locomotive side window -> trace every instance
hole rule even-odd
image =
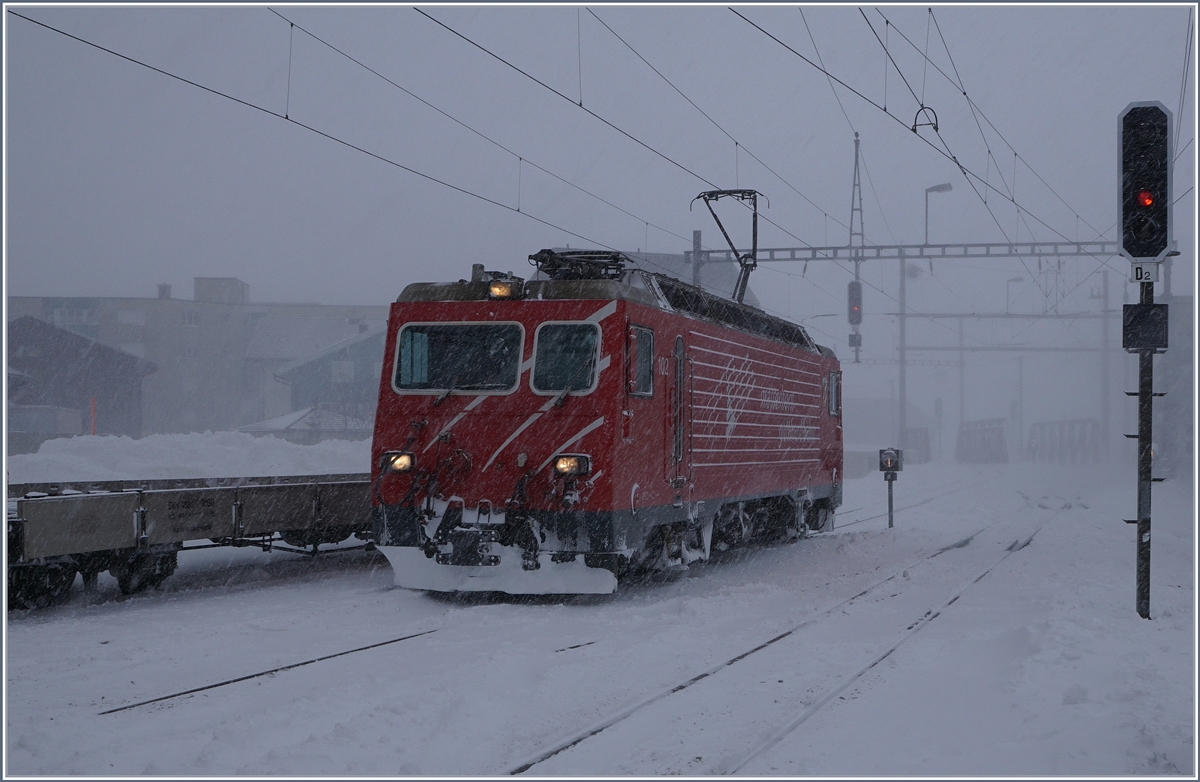
[[[400,333],[393,383],[396,391],[419,392],[472,391],[512,391],[517,386],[522,348],[522,330],[519,324],[407,324]]]
[[[649,329],[635,326],[630,328],[629,389],[630,394],[636,396],[651,396],[653,392],[654,346],[653,332]]]
[[[565,391],[590,391],[595,387],[601,329],[595,323],[571,323],[543,323],[538,329],[535,336],[535,354],[532,384],[534,392],[555,393]]]
[[[831,372],[829,376],[828,389],[828,409],[831,416],[841,416],[840,372]]]

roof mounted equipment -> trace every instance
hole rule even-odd
[[[537,253],[529,256],[529,260],[550,280],[615,280],[620,279],[627,263],[635,267],[637,262],[622,253],[613,251],[576,250],[560,251],[544,249]]]

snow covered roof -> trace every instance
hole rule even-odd
[[[260,318],[255,327],[246,352],[246,359],[271,359],[294,360],[300,357],[310,356],[333,345],[360,335],[361,323],[345,318],[299,317],[267,317]]]
[[[373,430],[373,423],[354,418],[330,411],[309,407],[274,418],[238,427],[236,431],[247,433],[279,433],[291,431],[342,431],[354,434],[369,435]]]
[[[71,330],[59,327],[35,317],[26,315],[13,320],[8,323],[9,361],[44,357],[48,351],[72,351],[80,357],[95,356],[98,362],[109,364],[139,376],[149,375],[157,371],[158,364]],[[9,366],[9,372],[22,370]]]
[[[335,343],[315,352],[301,357],[283,366],[274,373],[276,377],[282,378],[299,368],[315,361],[319,360],[346,348],[377,337],[386,331],[386,322],[370,328],[366,331]]]

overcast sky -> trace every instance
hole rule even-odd
[[[701,190],[741,187],[763,192],[760,247],[844,245],[848,242],[855,131],[861,136],[866,241],[879,244],[923,242],[926,187],[950,182],[954,190],[928,197],[931,243],[1117,239],[1117,115],[1131,101],[1159,100],[1178,116],[1175,292],[1193,287],[1195,67],[1185,71],[1190,5],[1126,6],[827,6],[511,7],[66,7],[6,5],[8,9],[193,83],[181,81],[5,13],[7,294],[154,297],[157,283],[170,283],[177,297],[190,298],[194,276],[234,276],[248,282],[252,300],[387,304],[409,282],[467,277],[472,262],[528,275],[527,255],[553,245],[682,253],[698,228],[708,248],[724,248],[707,209],[689,203]],[[1102,269],[1109,269],[1114,306],[1130,291],[1127,260],[1110,257],[1042,265],[1031,259],[939,263],[909,284],[909,306],[922,312],[1077,311],[1096,309]],[[802,322],[844,357],[847,264],[763,264],[750,281],[764,308]],[[893,359],[898,269],[865,264],[867,358]],[[1006,332],[971,333],[967,345],[1016,339],[1081,344],[1095,336],[1067,324],[1021,324]],[[750,243],[747,213],[725,200],[720,213],[740,246]],[[909,339],[957,344],[957,331],[928,320]],[[939,126],[910,130],[922,103],[936,112]],[[800,56],[825,65],[838,84]]]

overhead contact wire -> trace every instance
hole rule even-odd
[[[444,29],[537,84],[573,105],[619,133],[672,165],[716,189],[719,186],[636,137],[588,108],[581,105],[564,94],[459,32],[419,8],[414,8],[415,11]]]
[[[932,20],[942,42],[955,75],[951,77],[914,44],[908,37],[877,8],[876,12],[895,29],[907,43],[943,76],[951,84],[960,91],[965,99],[979,130],[985,146],[990,147],[987,137],[979,123],[980,115],[1000,139],[1026,168],[1069,210],[1095,233],[1098,238],[1103,239],[1103,233],[1099,231],[1086,220],[1081,218],[1076,210],[1021,156],[968,94],[966,89],[935,15],[931,13]],[[1002,170],[997,165],[997,170],[1006,186]],[[1054,231],[1065,240],[1070,241],[1064,234]],[[1009,197],[1012,201],[1013,195],[1010,189]],[[989,148],[988,155],[992,154]]]
[[[576,106],[607,126],[615,130],[649,151],[715,189],[718,187],[715,183],[679,163],[669,156],[637,138],[614,123],[589,109],[581,106],[564,94],[463,34],[418,8],[414,8],[415,11],[472,46],[571,104]],[[804,245],[811,247],[812,245],[766,216],[759,214],[760,219],[776,228]],[[866,284],[888,299],[895,301],[895,297],[868,282]],[[830,259],[845,271],[850,272],[834,259]],[[951,328],[937,321],[931,321],[942,327]],[[849,89],[854,89],[837,80]]]
[[[639,59],[731,141],[735,142],[735,150],[739,149],[747,154],[803,199],[828,217],[828,212],[797,188],[789,181],[769,166],[730,133],[710,115],[705,111],[651,63],[607,23],[598,16],[593,10],[588,8],[589,13]],[[848,228],[834,217],[833,220],[843,227]]]
[[[714,182],[693,171],[664,153],[637,138],[606,118],[583,106],[579,106],[567,96],[490,50],[418,8],[413,8],[419,13],[449,32],[547,90],[577,107],[591,116],[647,150],[711,187],[715,189],[720,189]],[[765,215],[759,214],[760,219],[801,243],[809,247],[813,246]],[[744,208],[749,208],[746,204],[741,204]]]
[[[594,199],[640,222],[649,222],[642,217],[634,214],[598,195],[533,162],[482,132],[406,88],[343,50],[320,37],[302,26],[296,24],[273,8],[268,8],[271,12],[303,33],[409,96],[484,140],[532,167]],[[665,233],[685,241],[686,237],[654,223],[648,224]]]
[[[385,163],[462,194],[525,217],[538,223],[610,250],[616,249],[602,242],[550,222],[527,212],[519,211],[511,206],[453,184],[390,159],[272,110],[196,82],[120,53],[9,9],[8,13],[51,31],[121,59],[209,93],[226,99],[284,121]]]

